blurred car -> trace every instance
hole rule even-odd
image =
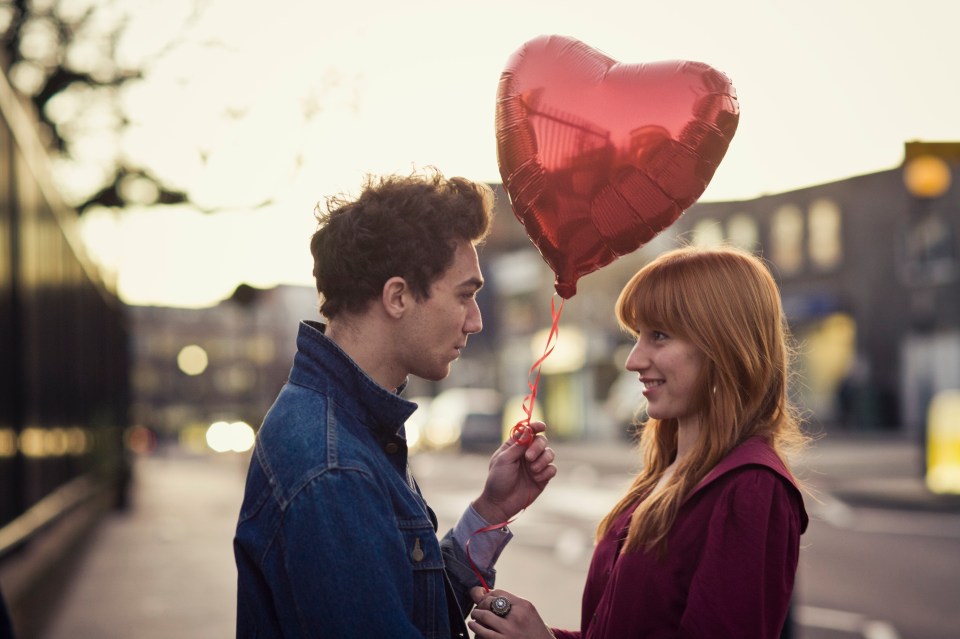
[[[429,413],[423,425],[423,444],[431,448],[438,449],[458,445],[461,450],[467,451],[494,450],[502,440],[502,420],[503,402],[500,393],[492,389],[478,388],[453,388],[441,392],[431,401]]]
[[[502,417],[500,412],[468,412],[463,419],[459,441],[460,450],[467,452],[482,452],[491,453],[498,448],[503,441],[502,430]]]

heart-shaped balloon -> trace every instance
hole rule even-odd
[[[704,62],[672,61],[624,65],[575,39],[552,35],[533,39],[513,54],[501,75],[497,96],[496,127],[499,169],[514,212],[556,276],[555,290],[565,299],[575,295],[577,279],[642,246],[674,221],[702,195],[726,151],[739,123],[739,105],[730,79]]]

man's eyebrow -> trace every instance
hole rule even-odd
[[[480,278],[473,277],[460,283],[457,287],[471,287],[475,290],[481,289],[484,285],[484,280]]]

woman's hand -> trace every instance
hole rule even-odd
[[[521,639],[555,639],[554,635],[546,625],[531,602],[503,590],[492,590],[487,592],[481,587],[475,587],[470,591],[476,606],[471,615],[472,620],[466,624],[478,639],[516,638]],[[502,616],[494,613],[490,608],[498,598],[505,598],[509,603],[509,610]]]

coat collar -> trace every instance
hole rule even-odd
[[[771,470],[783,478],[793,489],[800,505],[801,519],[801,532],[806,529],[808,522],[808,516],[805,510],[800,490],[795,479],[773,448],[760,437],[751,437],[736,447],[707,474],[694,488],[686,498],[688,500],[722,476],[739,468],[747,466],[762,466]]]

